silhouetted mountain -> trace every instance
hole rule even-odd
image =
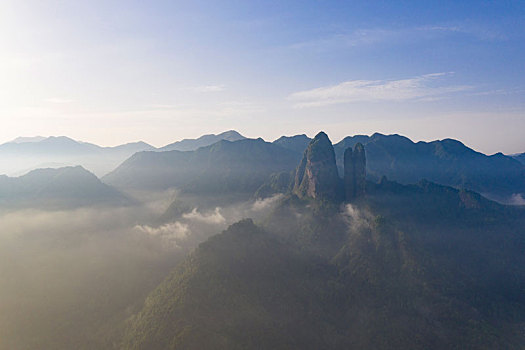
[[[35,136],[33,137],[18,137],[11,141],[8,142],[11,143],[23,143],[34,142],[38,142],[43,140],[47,137],[39,136]]]
[[[287,136],[283,136],[273,142],[273,143],[282,147],[293,151],[297,153],[303,153],[312,139],[311,139],[304,134],[300,134],[302,135],[297,135],[289,137]]]
[[[345,138],[334,146],[338,164],[342,174],[343,154],[345,149],[353,146],[359,142],[365,146],[367,162],[367,172],[370,179],[378,180],[384,175],[393,180],[403,183],[414,183],[424,179],[459,188],[467,188],[484,194],[496,199],[504,200],[516,193],[525,193],[525,166],[514,159],[500,153],[490,156],[474,151],[458,141],[450,139],[438,141],[413,143],[409,138],[397,135],[383,135],[377,133],[369,137],[361,135]]]
[[[97,151],[102,147],[88,143],[79,142],[64,136],[54,137],[56,136],[51,136],[40,141],[36,141],[19,143],[7,143],[0,145],[0,152],[5,153],[12,152],[18,155],[37,155],[39,154],[54,155],[87,154]]]
[[[513,158],[500,153],[490,156],[475,151],[455,140],[447,139],[439,141],[415,143],[405,137],[397,135],[382,135],[377,133],[371,136],[358,135],[345,138],[334,146],[340,175],[343,176],[343,151],[359,142],[365,145],[368,162],[367,167],[367,176],[371,179],[377,181],[384,175],[402,183],[414,183],[424,178],[435,182],[460,188],[468,188],[498,200],[508,202],[511,195],[525,194],[525,166],[518,161],[523,158],[518,155]],[[92,144],[78,142],[66,137],[51,137],[44,140],[19,143],[9,143],[0,145],[0,172],[12,175],[20,175],[30,170],[52,164],[59,166],[75,165],[79,164],[99,175],[104,175],[136,152],[156,149],[150,145],[140,142],[113,147],[100,147]],[[196,149],[201,146],[211,144],[222,138],[233,140],[244,137],[233,130],[217,135],[207,135],[195,140],[184,140],[162,148]],[[311,140],[305,135],[298,135],[290,137],[281,137],[272,144],[296,153],[304,151]]]
[[[498,205],[470,191],[458,190],[424,181],[416,185],[405,186],[383,179],[378,185],[368,184],[368,195],[339,210],[316,201],[286,197],[262,227],[249,220],[243,220],[205,242],[148,297],[142,311],[131,319],[122,348],[127,349],[432,349],[468,348],[473,349],[520,348],[525,341],[522,327],[525,321],[525,242],[524,238],[525,211],[521,208]]]
[[[28,171],[43,167],[47,164],[57,164],[61,166],[67,165],[70,166],[81,165],[97,174],[102,175],[112,170],[123,161],[136,152],[141,151],[154,149],[154,147],[143,142],[130,143],[113,147],[101,147],[94,144],[76,141],[70,138],[63,136],[57,137],[48,137],[41,140],[37,137],[28,141],[24,138],[16,139],[20,142],[11,142],[0,145],[0,174],[3,173],[11,175],[20,175]]]
[[[134,154],[134,153],[143,151],[148,150],[153,150],[156,148],[142,141],[139,141],[137,142],[128,143],[112,147],[102,147],[107,151],[109,151],[115,153],[120,153],[118,152],[129,154]]]
[[[94,175],[80,166],[54,169],[40,169],[34,170],[23,176],[15,177],[0,176],[0,208],[9,209],[26,208],[59,209],[95,205],[105,205],[130,204],[130,200],[113,188],[103,183]]]
[[[234,130],[230,130],[216,135],[214,134],[210,134],[204,135],[196,139],[185,139],[165,146],[158,149],[160,151],[171,151],[175,150],[182,151],[192,151],[202,147],[208,146],[222,140],[232,141],[236,141],[241,140],[246,138]]]
[[[222,140],[210,146],[200,148],[194,151],[139,152],[135,154],[112,172],[103,178],[103,182],[122,188],[145,189],[153,189],[157,190],[177,187],[187,193],[236,193],[240,192],[252,194],[262,185],[271,173],[283,171],[291,171],[297,162],[299,155],[273,144],[266,142],[261,139],[246,139],[233,142]]]

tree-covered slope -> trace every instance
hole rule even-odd
[[[210,146],[200,148],[195,151],[141,152],[136,154],[127,160],[114,171],[103,178],[104,182],[120,187],[147,189],[165,189],[171,187],[178,187],[185,192],[198,193],[223,193],[242,192],[253,193],[267,178],[271,173],[292,170],[297,162],[300,155],[259,139],[245,139],[233,142],[222,140]]]
[[[322,322],[309,306],[317,304],[326,292],[322,286],[327,275],[333,274],[333,269],[318,259],[299,254],[258,227],[250,220],[244,220],[199,246],[198,250],[171,274],[148,298],[144,309],[132,322],[124,347],[131,349],[168,349],[172,348],[191,349],[242,349],[265,348],[281,349],[323,347],[322,333],[311,332],[311,328],[303,325],[312,323],[323,328]]]
[[[369,184],[368,196],[341,207],[325,202],[288,196],[261,227],[248,220],[242,221],[204,243],[149,296],[142,311],[130,320],[123,349],[255,349],[277,348],[328,349],[491,349],[495,348],[518,349],[525,344],[523,329],[525,322],[525,217],[523,209],[501,206],[474,193],[423,182],[417,185],[405,186],[384,180],[378,185]]]

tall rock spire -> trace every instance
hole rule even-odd
[[[341,200],[343,195],[342,190],[341,181],[339,177],[336,164],[334,148],[328,137],[324,132],[319,132],[310,143],[305,152],[302,160],[296,171],[293,192],[300,198],[308,197],[317,199],[334,200]]]
[[[353,152],[351,146],[345,150],[344,155],[344,175],[343,180],[344,178],[345,197],[347,200],[351,199],[355,197],[355,186],[356,188],[354,172],[355,174],[354,163]]]
[[[365,195],[366,189],[366,159],[364,146],[360,143],[357,143],[354,148],[353,156],[354,160],[355,193],[356,197],[359,197]]]
[[[347,201],[365,195],[366,189],[366,159],[364,147],[360,142],[355,145],[353,152],[351,148],[346,148],[344,155],[344,177],[345,197]]]

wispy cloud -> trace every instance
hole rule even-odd
[[[448,94],[468,90],[473,87],[464,85],[435,86],[436,81],[453,73],[433,73],[405,79],[397,80],[353,80],[340,83],[336,85],[317,88],[293,93],[288,96],[288,100],[292,101],[295,108],[314,107],[345,103],[359,102],[390,101],[423,100],[429,101],[441,98]]]
[[[444,25],[424,26],[415,28],[415,30],[421,33],[432,33],[436,34],[440,33],[447,34],[462,34],[484,41],[505,40],[509,38],[497,27],[482,25],[470,22],[465,22],[463,23],[458,23],[450,25]]]
[[[524,199],[522,194],[516,193],[518,194],[513,194],[511,197],[510,204],[517,205],[525,205],[525,199]]]
[[[485,41],[504,40],[508,38],[496,28],[488,28],[471,23],[457,23],[455,24],[434,25],[404,28],[364,28],[346,32],[340,32],[329,35],[292,44],[289,48],[299,49],[327,50],[341,48],[348,48],[362,46],[368,46],[376,44],[392,44],[407,43],[437,39],[452,35],[462,35]]]
[[[187,224],[185,224],[179,222],[169,223],[158,227],[154,227],[146,225],[138,225],[134,227],[141,232],[146,233],[153,236],[166,236],[171,239],[183,240],[187,238],[190,233],[190,231]]]
[[[189,213],[187,213],[183,214],[183,218],[186,219],[199,221],[212,224],[221,224],[226,222],[226,220],[222,214],[221,213],[221,208],[217,207],[213,213],[204,214],[199,212],[197,208],[195,208]]]
[[[525,92],[525,89],[519,88],[509,88],[505,89],[496,89],[485,91],[481,91],[473,92],[468,95],[473,96],[478,96],[499,95],[509,95],[521,94]]]
[[[218,85],[210,85],[198,86],[191,88],[192,91],[204,93],[216,92],[220,92],[225,90],[226,86],[222,84]]]
[[[289,48],[296,49],[328,49],[336,47],[353,47],[363,45],[367,45],[387,41],[387,40],[391,41],[399,35],[399,31],[380,29],[361,29],[346,33],[338,33],[328,36],[296,43],[292,44]]]
[[[276,203],[283,198],[283,194],[276,194],[272,196],[262,199],[258,199],[253,203],[252,208],[253,211],[259,211],[264,210],[270,207]]]

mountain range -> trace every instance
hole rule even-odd
[[[301,155],[260,139],[243,139],[238,141],[233,141],[222,140],[212,145],[200,148],[194,151],[138,152],[124,162],[112,172],[102,178],[104,182],[120,188],[159,190],[176,187],[185,192],[200,193],[253,193],[272,173],[291,170]]]
[[[485,156],[452,139],[418,144],[398,135],[351,136],[334,145],[322,131],[313,140],[304,135],[284,136],[270,143],[260,139],[223,140],[192,150],[159,151],[154,149],[136,152],[102,179],[80,166],[33,170],[19,177],[0,176],[0,213],[2,229],[12,241],[4,240],[2,272],[4,301],[0,343],[2,349],[51,348],[158,349],[521,349],[525,343],[525,205],[509,206],[492,201],[472,189],[480,189],[503,196],[520,191],[522,165],[514,158],[501,155]],[[24,140],[18,146],[68,144],[72,153],[95,148],[69,139],[55,138],[48,140]],[[26,238],[11,233],[28,231]]]
[[[525,263],[524,208],[501,205],[471,191],[440,185],[424,180],[407,186],[382,177],[378,183],[367,181],[360,195],[344,199],[334,194],[343,189],[338,184],[334,148],[322,132],[309,143],[302,162],[298,162],[293,188],[288,190],[271,213],[259,223],[246,218],[204,242],[148,296],[141,311],[130,318],[120,347],[124,349],[475,349],[520,349],[525,343]],[[354,167],[353,163],[345,160],[345,173]],[[361,159],[361,146],[355,146],[354,152]]]
[[[287,190],[292,184],[292,173],[311,140],[307,135],[283,136],[270,143],[260,139],[247,139],[235,131],[231,130],[217,135],[205,135],[197,139],[186,139],[158,149],[143,142],[132,143],[113,147],[102,147],[88,143],[79,142],[66,137],[51,137],[19,138],[0,146],[0,169],[27,169],[23,173],[32,170],[31,165],[41,168],[59,168],[79,164],[90,170],[99,169],[98,175],[110,172],[101,179],[105,183],[121,189],[162,190],[175,187],[186,193],[235,193],[251,195],[260,188],[255,196],[266,196]],[[457,188],[469,189],[504,203],[521,203],[525,193],[525,165],[519,161],[524,155],[506,156],[500,153],[488,156],[470,149],[458,141],[450,139],[430,142],[414,142],[400,135],[384,135],[377,133],[371,136],[359,135],[347,137],[333,145],[339,175],[343,175],[343,152],[359,143],[365,146],[367,162],[367,179],[377,182],[383,176],[404,184],[415,183],[423,179]]]
[[[450,139],[428,142],[413,142],[408,138],[398,135],[383,135],[377,133],[369,137],[359,135],[345,138],[334,146],[338,163],[341,165],[343,150],[360,142],[365,146],[367,155],[369,179],[378,180],[382,175],[405,184],[414,183],[423,179],[458,188],[466,188],[483,194],[497,200],[504,201],[516,193],[525,193],[525,166],[511,157],[498,153],[489,156],[475,151],[456,140]]]
[[[506,202],[513,194],[525,193],[525,168],[519,160],[523,161],[523,154],[512,157],[498,153],[489,156],[475,151],[456,140],[448,139],[425,142],[421,141],[416,143],[405,137],[396,134],[392,135],[385,135],[376,133],[371,136],[361,135],[349,136],[334,145],[337,163],[340,172],[342,175],[343,156],[344,150],[358,143],[365,145],[367,160],[367,173],[369,179],[377,181],[383,176],[401,183],[408,184],[417,182],[423,179],[458,188],[467,188],[481,193],[493,199]],[[291,150],[304,149],[310,139],[304,135],[279,139],[274,142]]]
[[[230,130],[222,133],[216,134],[207,134],[200,137],[196,139],[185,139],[167,145],[158,149],[160,151],[171,151],[175,150],[180,151],[190,151],[213,144],[222,140],[232,141],[236,141],[245,139],[246,138],[235,130]]]
[[[101,177],[114,169],[121,163],[132,155],[137,152],[151,150],[161,151],[174,150],[187,151],[210,145],[224,139],[232,141],[244,139],[238,132],[231,130],[216,135],[210,134],[194,139],[187,139],[167,145],[158,149],[142,141],[124,144],[112,147],[103,147],[90,143],[78,141],[64,136],[54,137],[44,137],[40,136],[32,137],[19,137],[9,142],[0,145],[0,173],[12,176],[21,175],[38,168],[71,166],[80,165]]]
[[[384,135],[377,133],[371,136],[360,135],[347,137],[334,145],[335,156],[340,175],[342,175],[344,149],[359,143],[365,145],[367,161],[367,178],[373,181],[379,181],[382,176],[406,184],[414,183],[424,179],[452,187],[470,189],[502,202],[510,202],[515,195],[525,194],[525,165],[512,157],[499,153],[489,156],[475,151],[458,141],[450,139],[430,142],[413,142],[408,138],[398,135]],[[292,172],[311,139],[304,134],[290,137],[281,137],[273,142],[273,149],[268,142],[243,140],[229,142],[227,147],[222,147],[229,141],[220,141],[217,147],[207,147],[187,153],[175,153],[157,154],[153,152],[137,153],[102,179],[115,186],[138,188],[157,188],[180,187],[190,191],[193,183],[222,187],[224,191],[246,191],[245,181],[250,181],[254,187],[257,182],[260,186],[265,183],[261,180],[271,173],[279,171]],[[241,163],[246,161],[252,162],[245,168],[252,168],[255,163],[259,168],[258,174],[264,175],[233,182],[227,186],[222,182],[227,171],[242,177]],[[254,145],[250,150],[251,155],[241,157],[247,150],[242,149],[248,144]],[[207,178],[221,169],[222,174],[216,179]]]
[[[0,145],[0,174],[6,174],[12,176],[22,175],[28,172],[39,168],[73,166],[80,165],[100,176],[110,171],[127,158],[136,152],[146,150],[154,149],[154,147],[143,142],[130,143],[113,147],[102,147],[94,144],[77,141],[64,136],[52,137],[43,138],[39,137],[33,138],[19,138],[7,143]]]

